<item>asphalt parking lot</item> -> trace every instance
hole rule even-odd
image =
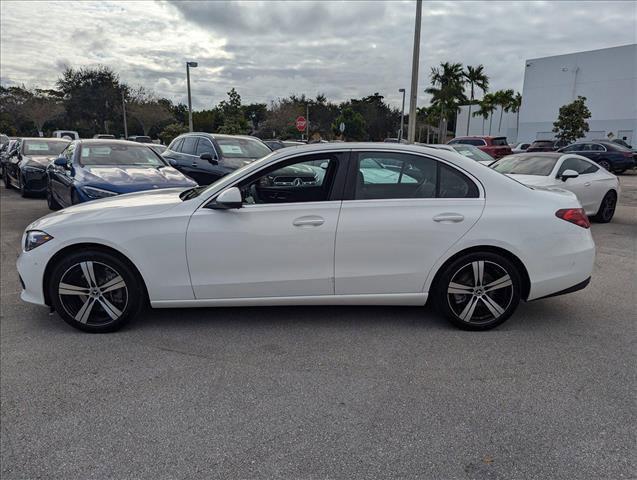
[[[621,176],[622,197],[613,223],[592,225],[598,250],[594,275],[589,288],[573,294],[521,305],[516,315],[495,331],[476,333],[455,330],[428,308],[394,307],[287,307],[149,311],[138,321],[116,334],[92,335],[76,331],[45,309],[20,302],[15,263],[22,231],[31,221],[49,212],[43,199],[24,199],[0,186],[2,255],[0,320],[1,476],[3,480],[45,478],[84,479],[245,478],[283,479],[382,478],[463,479],[619,479],[636,477],[637,389],[636,323],[637,315],[637,172]]]

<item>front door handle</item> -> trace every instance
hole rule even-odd
[[[464,216],[460,214],[454,213],[442,213],[433,217],[434,222],[451,223],[456,223],[460,222],[464,220]]]
[[[591,184],[591,182],[587,182],[583,184],[586,186],[590,186]]]
[[[298,227],[311,226],[319,226],[323,224],[325,220],[321,217],[317,216],[306,216],[297,218],[293,221],[293,225]]]
[[[193,162],[192,165],[192,167],[197,167],[197,163],[195,162]]]

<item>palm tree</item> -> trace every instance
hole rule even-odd
[[[446,132],[446,112],[453,113],[457,111],[459,105],[467,101],[464,91],[465,79],[463,73],[462,63],[455,63],[443,62],[439,67],[431,68],[430,78],[432,86],[424,91],[432,96],[431,105],[439,108],[441,112],[439,130]]]
[[[515,99],[514,92],[511,88],[506,90],[500,90],[494,93],[495,100],[495,104],[500,107],[500,115],[498,129],[499,134],[501,130],[501,125],[504,111],[509,112],[513,105]]]
[[[492,116],[497,107],[496,108],[495,94],[487,93],[479,103],[479,110],[473,113],[473,116],[483,116],[483,124],[482,133],[484,136],[484,121],[488,118],[490,119],[489,130],[489,135],[491,135]]]
[[[481,64],[476,67],[471,66],[467,66],[467,70],[463,72],[463,75],[470,87],[470,97],[469,110],[467,120],[467,125],[466,134],[469,135],[469,130],[472,104],[474,103],[475,93],[475,88],[482,90],[483,94],[487,92],[489,84],[488,76],[484,72],[484,66]]]
[[[516,92],[512,100],[511,105],[511,111],[517,114],[516,119],[516,139],[517,139],[519,128],[519,113],[521,106],[522,101],[522,97],[520,93]]]

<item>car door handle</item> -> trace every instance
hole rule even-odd
[[[197,162],[193,162],[192,165],[192,167],[197,167],[198,163],[197,165]]]
[[[294,226],[302,227],[305,226],[319,226],[323,224],[325,220],[321,217],[315,216],[303,216],[305,217],[300,217],[294,220],[293,223]]]
[[[591,182],[585,182],[584,185],[586,186],[590,186],[591,184]]]
[[[460,222],[464,220],[464,216],[460,214],[454,213],[443,213],[437,215],[433,217],[433,220],[437,222],[450,223],[456,223]]]

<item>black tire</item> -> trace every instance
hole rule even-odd
[[[50,182],[47,186],[46,193],[46,197],[48,208],[53,211],[56,211],[62,209],[62,206],[57,202],[53,196],[52,197]]]
[[[12,187],[9,179],[8,172],[6,168],[4,168],[3,171],[3,178],[4,184],[6,189],[12,189]]]
[[[80,199],[78,193],[75,191],[77,190],[72,190],[71,195],[71,205],[75,205],[80,203]]]
[[[463,256],[446,265],[437,278],[432,290],[436,307],[450,322],[461,329],[478,331],[491,329],[501,324],[511,316],[519,304],[522,286],[520,273],[513,263],[501,255],[489,252],[475,252]],[[475,282],[476,274],[482,281]]]
[[[66,323],[78,329],[92,333],[103,333],[116,331],[139,314],[146,298],[143,282],[135,270],[125,261],[110,253],[89,249],[65,256],[54,265],[47,282],[48,294],[54,308]]]
[[[612,219],[614,215],[616,207],[617,201],[617,194],[613,191],[609,191],[603,198],[598,211],[592,218],[595,222],[600,223],[609,223]]]
[[[615,173],[619,175],[623,174],[626,170],[627,169],[621,169],[615,172]]]
[[[29,193],[24,186],[25,182],[23,177],[18,171],[19,189],[20,194],[23,198],[27,198],[30,196]]]
[[[605,160],[602,160],[597,163],[601,166],[601,167],[605,169],[609,172],[612,172],[612,168],[609,162]]]

